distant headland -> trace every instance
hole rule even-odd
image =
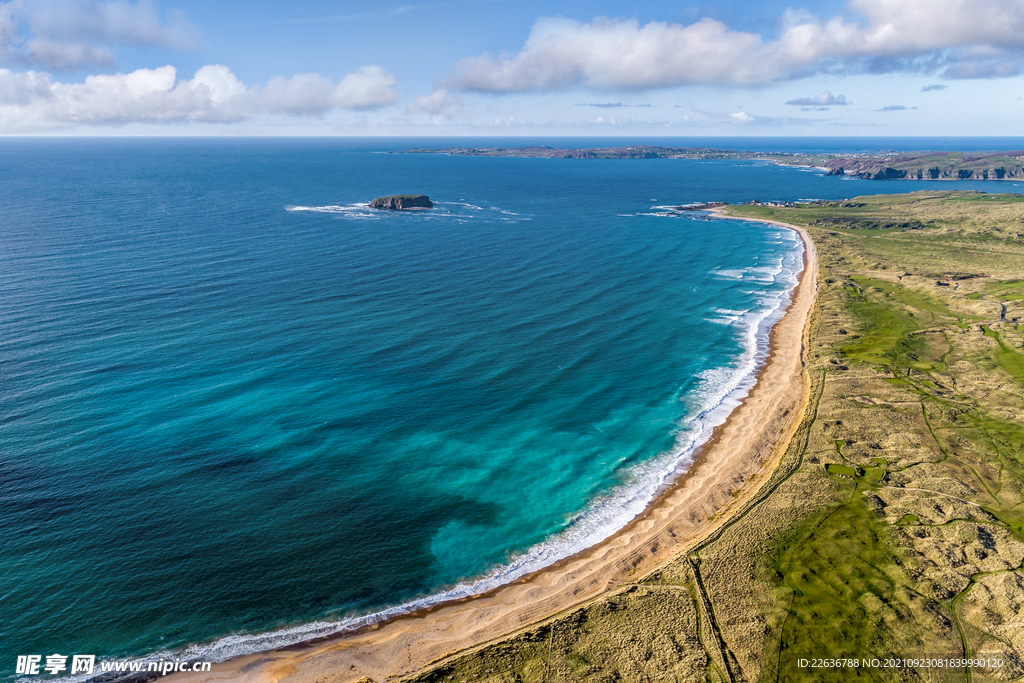
[[[683,158],[715,159],[730,158],[747,158],[752,156],[795,156],[774,154],[764,155],[760,153],[746,152],[698,147],[671,147],[640,145],[637,146],[572,149],[541,146],[499,148],[456,148],[452,147],[438,149],[414,148],[396,153],[429,153],[459,156],[515,157],[573,159],[638,159]]]
[[[1004,152],[923,152],[900,154],[833,157],[820,165],[828,170],[830,175],[851,175],[865,179],[909,179],[962,180],[966,179],[981,180],[1024,179],[1024,150]]]
[[[893,152],[854,154],[756,152],[697,147],[638,146],[571,149],[545,146],[472,148],[410,149],[396,153],[427,153],[463,156],[571,159],[746,159],[770,161],[777,164],[820,168],[831,175],[845,175],[871,180],[905,179],[922,180],[1024,180],[1024,150],[1011,151],[951,152],[942,151],[903,153]]]
[[[396,195],[384,196],[376,198],[368,205],[373,208],[392,210],[419,209],[432,208],[434,205],[427,195],[421,194],[406,194],[402,195]]]

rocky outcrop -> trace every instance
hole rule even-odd
[[[714,201],[713,202],[699,203],[669,207],[675,211],[704,211],[723,206],[727,206],[727,202]]]
[[[427,195],[419,194],[413,195],[394,195],[375,198],[368,206],[374,208],[392,210],[421,209],[432,208],[434,205]]]

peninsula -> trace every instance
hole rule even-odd
[[[453,147],[436,149],[422,148],[414,148],[395,153],[420,154],[440,154],[458,156],[547,158],[566,159],[719,159],[742,158],[764,158],[773,160],[797,156],[792,154],[780,153],[758,153],[699,147],[671,147],[644,145],[635,146],[573,149],[545,146],[478,148],[457,148]]]

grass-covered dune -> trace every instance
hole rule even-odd
[[[786,207],[726,206],[732,216],[780,221],[806,227],[816,244],[820,265],[818,302],[812,315],[807,359],[811,395],[804,421],[777,469],[717,532],[681,552],[665,566],[596,600],[533,625],[508,638],[444,660],[413,678],[417,681],[920,681],[1020,680],[1024,672],[1024,197],[962,192],[920,192]],[[812,669],[798,666],[800,657],[997,657],[1004,662],[998,671],[915,667]]]

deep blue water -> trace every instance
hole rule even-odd
[[[140,654],[217,641],[217,658],[338,627],[334,623],[431,596],[476,590],[543,565],[607,535],[635,514],[743,392],[800,265],[800,246],[790,232],[763,225],[672,216],[660,207],[698,201],[795,200],[942,187],[1022,192],[1023,183],[859,181],[747,161],[571,161],[384,154],[391,148],[460,144],[459,140],[41,140],[0,140],[0,457],[0,650],[7,653]],[[660,141],[748,149],[864,149],[878,141]],[[429,212],[392,214],[362,207],[374,195],[426,191],[439,205]],[[542,144],[574,146],[615,141],[546,141]]]

